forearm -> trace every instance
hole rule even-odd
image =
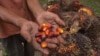
[[[21,27],[24,22],[26,22],[28,21],[23,18],[17,15],[9,10],[6,9],[0,6],[0,16],[1,20],[9,22],[19,27]]]
[[[40,13],[42,13],[44,11],[42,7],[39,2],[39,0],[27,0],[27,3],[29,8],[36,18]]]

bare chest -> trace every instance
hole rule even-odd
[[[0,5],[7,8],[20,8],[24,6],[24,0],[0,0]]]
[[[25,2],[25,0],[0,0],[0,5],[8,9],[9,10],[10,10],[17,14],[21,16],[25,16],[26,12],[25,14],[27,8]]]

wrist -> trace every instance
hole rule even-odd
[[[26,23],[30,21],[24,19],[22,20],[20,20],[16,25],[19,27],[21,27]]]
[[[34,13],[34,15],[36,18],[40,15],[45,12],[43,9],[41,9],[37,11]]]

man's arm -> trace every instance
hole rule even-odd
[[[27,0],[27,3],[29,8],[35,17],[37,17],[40,13],[44,12],[44,10],[41,5],[40,6],[39,0]]]
[[[32,32],[35,32],[36,31],[36,26],[38,25],[36,23],[29,21],[15,14],[15,13],[1,6],[0,6],[0,20],[2,20],[11,23],[17,26],[20,28],[20,33],[24,37],[24,39],[26,39],[27,42],[30,42],[31,39],[31,34],[30,33],[31,33],[31,31],[30,30],[34,30],[34,31],[32,31]],[[35,26],[35,27],[34,27]],[[35,29],[35,30],[34,29]],[[35,35],[35,34],[34,34]]]
[[[44,54],[49,54],[49,51],[47,49],[41,48],[40,44],[36,41],[35,36],[36,33],[37,33],[38,30],[38,25],[35,23],[34,22],[30,21],[29,22],[21,17],[12,12],[10,10],[8,10],[0,6],[0,16],[2,20],[15,24],[15,25],[19,26],[21,29],[20,29],[20,33],[26,41],[29,42],[30,44],[32,44],[33,47],[37,50],[41,51],[42,53],[44,53]],[[48,41],[46,41],[48,43],[48,46],[49,48],[55,48],[56,47],[55,41],[52,41],[52,39],[49,39],[49,42]],[[35,0],[35,3],[37,0]],[[59,42],[56,40],[56,42]],[[36,11],[37,9],[35,9]],[[37,14],[37,12],[35,12]],[[54,44],[52,42],[54,42]],[[38,8],[39,9],[39,8]],[[40,10],[41,11],[41,10]],[[51,44],[52,43],[52,44]]]
[[[26,22],[28,21],[23,18],[17,15],[11,11],[1,6],[0,7],[0,16],[1,20],[9,22],[19,27],[21,27],[24,22]]]

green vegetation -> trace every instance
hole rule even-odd
[[[80,2],[86,6],[90,7],[95,13],[96,15],[100,16],[100,0],[79,0]],[[41,0],[42,4],[46,3],[47,0]]]
[[[41,3],[44,4],[45,4],[47,0],[41,0]]]
[[[93,8],[92,9],[95,13],[96,15],[100,16],[100,0],[80,0],[80,2],[86,6],[91,7],[89,8]]]

